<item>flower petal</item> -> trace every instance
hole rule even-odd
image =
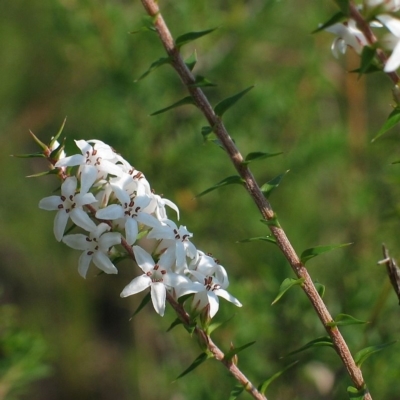
[[[102,219],[105,220],[113,220],[121,218],[124,216],[123,208],[119,205],[115,204],[112,204],[103,209],[98,210],[96,213],[96,218]]]
[[[92,255],[87,254],[87,251],[84,251],[81,255],[79,259],[78,266],[78,271],[80,275],[84,278],[86,278],[87,273],[90,263],[92,259]]]
[[[70,214],[65,212],[65,210],[60,210],[56,215],[55,219],[54,220],[54,225],[53,230],[57,241],[61,241],[62,238],[69,218]]]
[[[155,263],[152,257],[152,256],[139,246],[133,246],[132,248],[134,253],[136,262],[141,269],[146,273],[153,270],[155,265]]]
[[[48,196],[50,197],[46,197],[40,200],[39,204],[39,208],[42,209],[50,211],[57,210],[59,205],[63,203],[62,202],[60,198],[60,196]]]
[[[63,236],[62,241],[70,247],[77,250],[87,250],[93,248],[90,244],[87,239],[88,238],[86,235],[80,234],[73,234],[71,235]]]
[[[69,214],[71,218],[72,221],[78,226],[90,232],[96,229],[96,225],[90,218],[87,213],[85,213],[82,209],[78,208],[74,208]]]
[[[123,290],[120,295],[122,297],[126,297],[140,292],[144,290],[150,286],[151,284],[151,278],[146,275],[141,275],[132,280]]]
[[[151,297],[153,305],[155,310],[159,315],[163,316],[165,311],[166,289],[164,284],[160,282],[153,282],[151,286]]]
[[[105,253],[101,251],[96,251],[93,256],[93,261],[96,266],[101,270],[108,274],[117,274],[118,272],[117,268],[113,265],[111,261]]]

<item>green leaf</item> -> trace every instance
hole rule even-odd
[[[366,324],[370,322],[366,321],[359,320],[355,318],[350,315],[341,313],[337,315],[334,321],[327,323],[327,325],[332,327],[337,326],[342,326],[358,324]]]
[[[273,305],[278,302],[283,295],[292,287],[295,285],[302,285],[302,284],[305,280],[305,278],[294,279],[292,278],[286,278],[282,283],[280,286],[279,292],[277,296],[271,304],[272,305]]]
[[[215,185],[210,188],[207,189],[194,197],[198,198],[212,191],[221,187],[226,186],[232,184],[239,184],[243,186],[245,181],[239,176],[235,175],[237,176],[231,176],[224,179]]]
[[[43,176],[56,174],[58,173],[58,169],[54,168],[56,169],[53,169],[43,172],[27,176],[27,178],[32,178],[39,177]]]
[[[34,133],[30,130],[29,131],[30,134],[34,140],[43,150],[47,150],[48,146],[38,139]]]
[[[191,95],[186,97],[173,104],[172,105],[157,111],[149,115],[153,116],[156,115],[163,113],[172,109],[180,106],[189,104],[194,105],[195,103]]]
[[[400,107],[396,107],[390,114],[388,118],[382,127],[379,131],[377,135],[373,138],[371,142],[373,142],[378,138],[381,136],[400,122]]]
[[[31,154],[21,154],[11,155],[12,157],[21,158],[46,158],[46,156],[42,153],[35,153]]]
[[[188,368],[179,375],[175,380],[175,381],[181,378],[187,374],[192,371],[204,362],[209,358],[213,357],[212,356],[206,353],[201,353]]]
[[[193,84],[187,85],[190,87],[211,87],[218,86],[204,77],[200,75],[198,77],[197,75],[195,81]]]
[[[231,349],[230,351],[225,354],[224,359],[227,360],[231,360],[233,356],[237,354],[247,348],[251,346],[256,342],[254,341],[252,341],[242,346],[235,348]]]
[[[218,28],[214,28],[206,30],[197,32],[190,32],[182,35],[176,38],[175,43],[178,48],[179,48],[188,43],[206,35],[216,30]]]
[[[144,25],[137,30],[129,32],[131,34],[135,34],[144,31],[150,31],[155,32],[154,23],[158,16],[158,12],[155,16],[146,15],[142,17],[142,24]]]
[[[176,318],[171,324],[167,330],[167,332],[171,331],[173,328],[183,323],[182,322],[179,318]]]
[[[51,139],[49,146],[49,148],[52,148],[54,144],[59,138],[60,137],[66,123],[67,118],[65,117],[63,122],[59,130],[55,136]]]
[[[151,64],[147,71],[146,71],[138,78],[133,82],[137,82],[141,80],[147,76],[153,71],[163,65],[168,64],[169,64],[171,60],[170,57],[163,57],[159,59]]]
[[[137,315],[145,306],[151,299],[151,295],[150,290],[144,297],[139,305],[135,311],[132,315],[129,320],[131,321],[135,315]]]
[[[253,161],[272,157],[277,156],[283,154],[283,152],[273,153],[255,152],[251,152],[246,156],[244,161],[242,163],[243,165],[247,165]]]
[[[276,373],[271,377],[263,382],[263,383],[259,385],[258,390],[260,393],[265,394],[265,392],[268,387],[272,382],[278,378],[286,371],[291,368],[298,363],[298,360],[288,365],[283,369]]]
[[[382,72],[382,68],[380,68],[373,64],[370,64],[365,70],[361,71],[361,68],[354,69],[348,72],[354,73],[358,73],[359,74],[363,73],[364,74],[368,74],[376,72]]]
[[[344,244],[333,245],[323,246],[318,246],[304,250],[302,253],[300,258],[302,263],[304,264],[309,260],[319,255],[332,250],[343,247],[351,245],[353,243],[346,243]]]
[[[281,227],[279,222],[278,219],[276,212],[273,217],[274,218],[272,218],[268,220],[260,220],[261,222],[270,227],[272,226],[275,227],[279,228]]]
[[[65,146],[65,143],[62,143],[54,149],[50,154],[50,158],[53,159],[57,160],[60,158],[61,154],[64,150]],[[54,146],[52,145],[54,144],[50,143],[50,147]]]
[[[348,393],[350,399],[355,400],[364,400],[364,396],[368,393],[368,391],[366,387],[362,388],[359,391],[357,388],[349,386],[347,389],[347,393]]]
[[[284,357],[286,357],[303,351],[314,347],[334,347],[331,338],[328,336],[324,336],[313,340],[309,342],[305,345],[300,348],[289,353]]]
[[[336,4],[337,4],[341,11],[345,16],[349,16],[350,11],[350,7],[349,0],[334,0]]]
[[[271,194],[275,188],[277,188],[285,175],[290,171],[288,169],[287,171],[279,175],[266,183],[260,188],[262,192],[264,195],[264,197],[268,199]]]
[[[196,50],[195,50],[190,57],[189,57],[184,61],[186,65],[189,69],[191,72],[195,66],[197,62],[197,55]]]
[[[276,239],[271,235],[268,235],[264,236],[256,237],[244,239],[237,241],[237,243],[246,243],[256,241],[264,241],[276,244]]]
[[[244,387],[240,384],[238,383],[232,390],[230,394],[229,400],[236,400],[237,397],[244,391]]]
[[[210,140],[210,136],[213,134],[213,130],[212,127],[208,126],[203,126],[201,129],[201,133],[203,137],[204,141],[208,141]]]
[[[218,322],[210,324],[207,329],[207,334],[209,335],[217,329],[223,325],[227,323],[232,320],[235,316],[237,314],[233,314],[232,316],[225,320],[221,322]]]
[[[246,89],[230,97],[223,100],[216,105],[214,109],[215,114],[220,117],[231,107],[239,100],[248,92],[255,86],[251,86]]]
[[[327,21],[319,26],[318,28],[313,31],[312,32],[312,33],[316,33],[329,27],[335,24],[343,21],[347,18],[345,14],[343,12],[339,11],[332,17]]]
[[[392,345],[398,341],[393,341],[391,342],[390,342],[378,345],[368,347],[363,349],[356,353],[354,357],[355,362],[358,367],[360,367],[365,360],[371,355],[377,352],[382,350],[387,347]]]
[[[315,283],[314,281],[314,285],[319,294],[321,298],[323,298],[325,293],[325,285],[322,284],[316,281]]]
[[[370,68],[373,64],[372,64],[374,60],[376,52],[376,49],[368,46],[364,46],[361,55],[361,64],[359,70],[359,76],[368,72]]]

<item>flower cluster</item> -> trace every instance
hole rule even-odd
[[[364,6],[359,9],[366,12],[371,28],[381,27],[385,27],[390,33],[384,36],[381,41],[380,45],[391,53],[383,68],[384,72],[390,73],[396,70],[400,67],[400,20],[392,14],[400,10],[400,0],[366,0]],[[364,47],[374,43],[369,43],[364,33],[358,28],[355,20],[350,18],[343,23],[336,23],[325,28],[325,30],[338,36],[333,42],[331,48],[333,54],[337,59],[340,53],[345,54],[347,47],[351,47],[360,55]]]
[[[152,302],[156,312],[162,316],[165,312],[167,291],[175,299],[192,293],[191,311],[196,314],[204,311],[211,319],[219,309],[218,295],[240,307],[241,303],[226,291],[229,283],[226,271],[215,259],[197,249],[191,241],[193,235],[183,226],[178,226],[167,217],[167,207],[175,211],[179,220],[179,208],[172,202],[154,193],[144,175],[133,167],[109,146],[98,140],[79,140],[75,143],[82,153],[66,157],[64,152],[59,152],[59,158],[54,166],[64,178],[61,188],[61,194],[44,198],[39,203],[40,209],[57,211],[54,223],[54,234],[56,239],[81,252],[78,269],[81,276],[86,277],[91,262],[104,273],[115,275],[118,271],[112,260],[122,252],[117,247],[133,255],[142,273],[131,281],[122,291],[121,297],[126,297],[150,288]],[[87,235],[81,233],[64,235],[69,219],[77,226],[86,231]],[[71,171],[76,171],[75,175],[71,175]]]

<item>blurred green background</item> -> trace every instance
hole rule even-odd
[[[132,35],[128,33],[139,28],[144,14],[140,1],[48,0],[35,1],[15,0],[0,4],[0,125],[2,186],[0,200],[1,309],[0,314],[0,399],[199,400],[227,399],[235,383],[222,366],[211,360],[177,382],[172,382],[199,355],[200,349],[181,327],[165,332],[175,317],[170,309],[162,319],[149,307],[129,321],[143,294],[120,300],[119,293],[138,271],[129,263],[121,264],[118,276],[91,274],[85,281],[76,273],[79,253],[55,241],[52,231],[54,214],[39,210],[37,203],[59,186],[54,178],[29,179],[25,177],[47,169],[42,159],[10,159],[9,155],[37,151],[28,133],[29,128],[45,142],[57,132],[65,116],[69,155],[75,153],[73,139],[100,139],[110,144],[146,176],[155,190],[180,205],[181,223],[194,233],[195,246],[218,257],[230,274],[230,291],[245,305],[240,310],[222,300],[217,322],[236,316],[213,335],[223,350],[257,340],[253,346],[239,355],[239,365],[256,385],[297,359],[299,363],[279,378],[267,391],[268,399],[345,399],[350,381],[332,348],[310,350],[288,358],[281,357],[325,333],[302,290],[292,288],[275,306],[270,306],[284,278],[294,276],[287,262],[273,245],[259,242],[238,245],[237,240],[267,234],[254,205],[241,187],[230,186],[194,201],[193,196],[235,172],[226,156],[216,145],[204,144],[200,132],[205,120],[192,105],[150,118],[149,114],[187,95],[174,71],[166,65],[139,82],[134,82],[154,61],[165,55],[156,35],[148,32]],[[313,246],[353,242],[351,246],[328,253],[309,262],[311,277],[327,286],[325,299],[331,314],[347,313],[372,323],[341,329],[353,354],[364,347],[399,339],[400,324],[398,301],[390,287],[381,259],[381,242],[385,242],[394,257],[399,257],[399,167],[390,163],[400,158],[397,127],[375,143],[370,142],[391,110],[391,83],[383,74],[359,78],[346,72],[357,67],[357,58],[351,51],[339,61],[329,53],[333,35],[309,33],[336,11],[333,2],[250,0],[159,1],[165,18],[175,35],[217,27],[215,32],[183,48],[185,58],[196,50],[199,59],[195,71],[219,85],[205,90],[213,104],[252,85],[256,86],[223,119],[243,154],[253,151],[285,152],[280,156],[251,165],[260,185],[290,169],[270,200],[297,252]],[[370,357],[363,365],[363,373],[374,398],[389,400],[399,399],[400,348],[396,345]]]

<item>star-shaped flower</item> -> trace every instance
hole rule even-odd
[[[76,177],[67,177],[61,186],[61,196],[50,196],[43,199],[39,202],[39,208],[46,210],[58,210],[54,222],[54,233],[57,240],[61,242],[69,217],[78,226],[90,232],[96,229],[96,225],[82,208],[85,205],[93,203],[97,201],[92,193],[76,193],[77,183]]]

